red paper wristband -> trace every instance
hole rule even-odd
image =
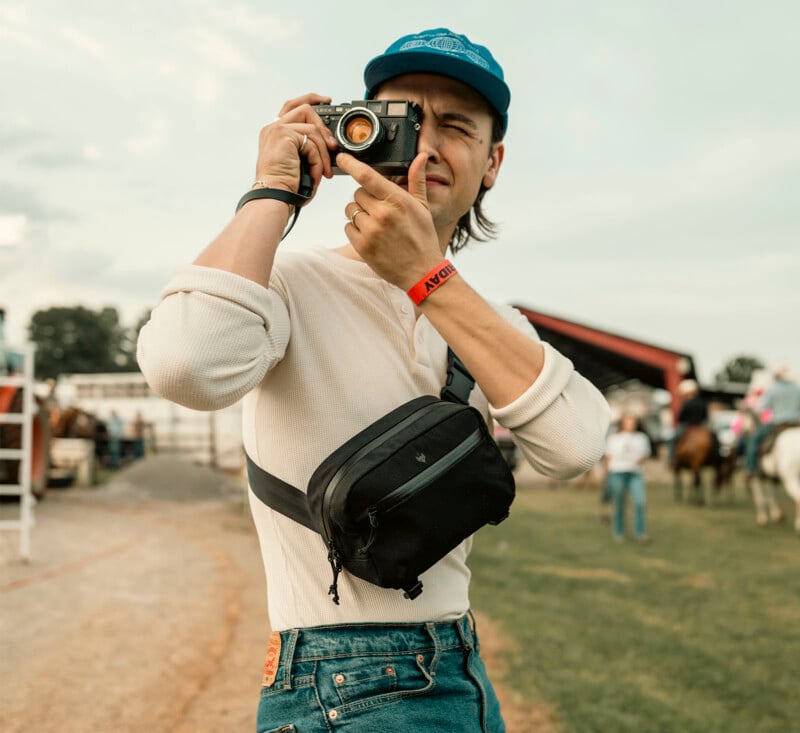
[[[419,305],[426,297],[450,278],[458,272],[449,260],[445,259],[429,272],[419,281],[407,291],[407,295],[413,301],[415,305]]]

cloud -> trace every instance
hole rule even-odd
[[[223,72],[242,72],[248,69],[248,61],[237,45],[230,41],[223,35],[207,29],[197,29],[192,33],[193,43],[198,54],[203,57],[215,68]]]
[[[169,136],[170,127],[166,120],[162,119],[156,119],[150,122],[149,128],[140,135],[136,137],[129,138],[124,144],[125,149],[131,154],[137,156],[142,156],[155,152],[164,146]]]
[[[0,153],[9,152],[18,152],[20,149],[30,145],[42,139],[42,134],[31,128],[19,126],[17,127],[8,127],[0,129]]]
[[[516,204],[533,213],[527,220],[516,216],[508,229],[517,231],[518,236],[533,236],[558,241],[588,235],[595,239],[601,230],[610,230],[635,222],[654,222],[654,217],[667,215],[673,224],[688,221],[676,213],[680,211],[712,212],[714,206],[731,206],[736,199],[756,190],[770,190],[769,179],[794,168],[800,163],[800,131],[779,129],[734,132],[686,154],[684,158],[665,168],[640,171],[616,172],[603,171],[597,176],[550,178],[524,189],[526,200]]]
[[[216,11],[211,15],[216,25],[226,25],[237,31],[258,39],[264,46],[276,46],[292,44],[300,40],[303,34],[303,24],[301,20],[285,20],[271,13],[258,12],[251,7],[242,3],[238,3],[231,7],[226,7],[224,12]]]
[[[42,45],[31,22],[26,8],[21,5],[0,5],[0,38],[15,43],[37,49]]]
[[[86,148],[80,151],[68,150],[43,150],[31,153],[23,158],[21,162],[35,168],[52,170],[59,169],[65,169],[79,167],[85,167],[92,164],[96,161],[98,156],[92,153]]]
[[[61,35],[77,49],[86,53],[94,59],[99,60],[105,58],[107,54],[106,50],[103,44],[95,38],[84,32],[73,27],[68,27],[61,30]]]
[[[0,214],[24,214],[29,221],[34,222],[71,219],[72,217],[63,211],[47,207],[46,205],[42,204],[38,196],[29,189],[25,189],[0,182]]]
[[[23,214],[16,214],[12,215],[0,215],[0,247],[7,247],[16,246],[22,243],[24,239],[28,221],[27,217]]]
[[[195,79],[194,86],[194,95],[197,102],[202,105],[209,106],[216,102],[220,92],[221,86],[219,77],[214,73],[210,71],[204,71],[199,73]]]

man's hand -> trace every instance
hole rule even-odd
[[[277,119],[261,129],[259,140],[259,147],[256,168],[256,180],[263,181],[266,186],[294,192],[298,190],[300,174],[300,154],[308,161],[315,193],[322,176],[329,178],[333,176],[330,152],[338,146],[332,134],[313,110],[311,105],[330,102],[331,98],[313,94],[307,94],[284,103]]]
[[[335,159],[340,169],[351,176],[361,187],[355,192],[354,201],[345,207],[345,216],[349,219],[344,230],[352,246],[377,274],[406,291],[442,260],[443,255],[428,205],[425,174],[427,154],[418,154],[408,170],[408,191],[381,175],[349,154],[341,153]]]
[[[307,94],[284,103],[279,117],[261,130],[256,168],[256,179],[259,186],[298,192],[300,177],[300,156],[307,159],[315,193],[322,177],[333,177],[330,150],[337,148],[333,136],[313,109],[311,105],[330,102],[330,98],[314,94]],[[275,255],[293,207],[279,200],[264,198],[251,201],[240,209],[220,234],[195,258],[195,264],[234,273],[267,287],[269,282]]]

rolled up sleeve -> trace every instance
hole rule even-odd
[[[598,389],[575,370],[572,362],[544,341],[545,356],[543,369],[533,384],[513,402],[501,408],[489,407],[492,418],[512,432],[522,453],[536,470],[546,476],[561,479],[571,478],[588,470],[603,457],[611,409]]]
[[[197,410],[217,410],[233,404],[254,388],[283,356],[290,337],[290,322],[286,306],[277,293],[238,275],[221,270],[193,265],[186,265],[178,269],[162,293],[162,299],[152,312],[150,319],[140,332],[137,347],[137,360],[148,383],[155,393],[175,402]]]

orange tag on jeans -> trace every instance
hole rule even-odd
[[[263,670],[262,687],[268,687],[272,686],[276,678],[280,660],[281,640],[280,632],[273,632],[270,636]]]

